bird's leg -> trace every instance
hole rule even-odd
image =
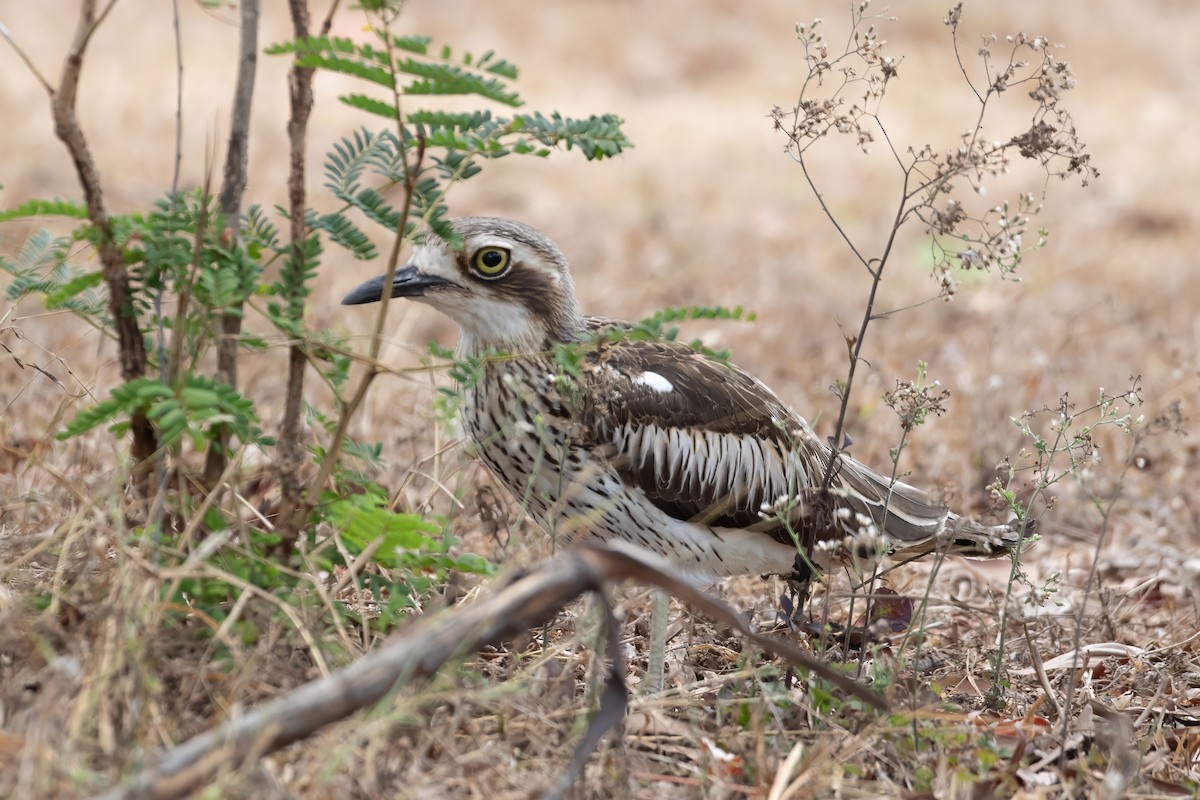
[[[660,694],[664,687],[664,668],[669,609],[669,594],[661,589],[654,589],[651,596],[651,613],[647,661],[646,684],[646,694]]]
[[[812,579],[814,576],[812,564],[806,556],[798,552],[795,559],[792,573],[786,578],[789,589],[788,593],[780,596],[780,605],[785,614],[785,618],[790,628],[795,632],[805,620],[805,605],[809,599]]]

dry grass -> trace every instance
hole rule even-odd
[[[1026,622],[1010,627],[1004,659],[1011,676],[1000,710],[985,709],[1008,564],[945,562],[933,583],[919,566],[895,572],[894,589],[934,598],[919,642],[901,637],[877,654],[869,671],[889,681],[898,716],[877,718],[835,704],[823,710],[725,632],[682,614],[664,696],[636,699],[621,736],[610,738],[590,763],[579,797],[1098,796],[1127,780],[1131,797],[1183,796],[1200,786],[1200,676],[1197,609],[1200,453],[1193,437],[1164,433],[1140,440],[1107,435],[1086,482],[1061,482],[1024,567],[1034,586],[1061,572],[1059,590],[1048,602],[1015,603]],[[499,162],[451,197],[455,214],[494,213],[526,220],[554,236],[571,259],[584,306],[596,313],[635,318],[664,305],[739,304],[757,311],[760,321],[688,331],[726,347],[827,434],[837,406],[825,387],[845,371],[840,325],[855,328],[867,288],[770,129],[770,107],[792,103],[804,68],[792,24],[820,14],[833,26],[848,13],[841,2],[747,6],[722,0],[528,4],[412,0],[407,25],[470,50],[493,48],[525,69],[519,87],[533,109],[620,113],[637,148],[609,165],[559,155],[543,163]],[[1009,418],[1069,396],[1082,407],[1140,374],[1148,420],[1178,404],[1194,418],[1200,385],[1200,289],[1194,277],[1200,165],[1192,139],[1196,60],[1179,35],[1200,25],[1194,3],[1020,2],[967,10],[966,31],[1043,33],[1065,43],[1080,84],[1069,103],[1103,177],[1088,189],[1054,185],[1045,218],[1050,244],[1023,266],[1019,285],[985,277],[962,287],[954,304],[929,303],[873,327],[850,419],[857,458],[883,466],[900,430],[878,397],[921,359],[952,393],[948,413],[918,430],[902,465],[917,483],[939,486],[969,511],[987,512],[994,464],[1025,446]],[[101,436],[60,444],[52,439],[62,420],[118,379],[113,347],[96,332],[28,301],[4,310],[0,360],[0,795],[81,797],[130,771],[147,754],[348,660],[373,644],[369,631],[329,628],[331,598],[317,598],[282,624],[248,601],[260,639],[221,631],[231,661],[215,662],[203,619],[180,620],[157,601],[168,574],[123,538],[120,448]],[[228,797],[524,797],[554,784],[586,719],[593,624],[581,610],[541,633],[475,659],[369,716],[337,724],[219,785]],[[170,3],[124,0],[96,39],[86,68],[80,114],[115,209],[143,208],[170,185],[174,99]],[[465,496],[454,526],[463,548],[516,567],[543,558],[550,544],[528,523],[512,518],[502,545],[480,523],[479,507],[502,493],[479,468],[435,453],[429,380],[384,377],[354,430],[384,443],[387,485],[401,485],[415,464]],[[894,139],[948,143],[965,125],[963,91],[941,23],[943,3],[909,2],[886,36],[907,59],[885,111]],[[5,208],[31,197],[78,196],[70,165],[51,131],[45,98],[10,50],[0,47],[1,176]],[[185,185],[201,183],[211,142],[224,140],[236,44],[235,13],[185,4]],[[835,150],[821,168],[829,202],[856,237],[881,232],[895,175],[883,160]],[[252,131],[250,200],[277,203],[286,177],[284,61],[263,59]],[[45,4],[3,3],[0,17],[46,74],[56,73],[68,36]],[[336,302],[364,273],[329,259],[311,309],[312,325],[361,335],[370,323]],[[453,341],[451,324],[418,307],[405,308],[384,358],[398,367],[415,366],[425,340]],[[904,306],[932,294],[927,255],[914,237],[883,284],[882,307]],[[325,145],[363,122],[334,102],[335,81],[320,77],[310,148],[315,169]],[[1078,624],[1083,642],[1141,648],[1138,656],[1103,655],[1076,673],[1072,707],[1060,710],[1072,672],[1053,660],[1071,650]],[[281,405],[276,352],[242,371],[267,421]],[[643,658],[645,596],[633,590],[622,595],[628,660]],[[768,616],[780,587],[745,578],[722,588],[735,602]],[[419,478],[403,484],[411,508],[451,511],[436,484]],[[262,43],[285,37],[279,9],[268,3]],[[1,247],[15,250],[28,231],[9,224]],[[20,364],[37,364],[60,379],[60,386]],[[1088,492],[1113,505],[1105,520]],[[464,603],[488,589],[462,586]],[[1099,584],[1083,593],[1094,563]]]

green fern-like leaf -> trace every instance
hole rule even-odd
[[[516,129],[551,147],[562,145],[568,150],[577,146],[588,160],[597,160],[617,155],[632,145],[621,130],[622,120],[614,115],[593,115],[585,119],[570,119],[556,112],[547,118],[540,113],[517,115],[513,120]]]
[[[332,150],[327,154],[325,163],[326,187],[341,199],[358,191],[363,174],[369,168],[392,181],[401,180],[402,159],[399,155],[399,147],[395,135],[388,131],[373,132],[364,128],[355,132],[352,137],[344,137],[333,145]]]
[[[393,36],[392,41],[393,45],[398,49],[413,53],[422,56],[427,55],[429,45],[432,41],[432,37],[419,35],[411,35],[407,36]]]
[[[415,216],[425,219],[427,224],[432,224],[434,219],[442,217],[445,209],[442,203],[445,193],[445,187],[435,179],[430,177],[419,180],[414,187],[412,206]],[[443,176],[447,182],[461,179],[452,172]]]
[[[352,76],[389,89],[395,85],[394,71],[386,52],[376,50],[370,44],[360,45],[348,38],[320,36],[303,38],[270,46],[266,50],[267,54],[293,54],[299,66],[318,68],[337,73]]]
[[[104,279],[101,270],[87,273],[81,273],[73,277],[46,295],[46,305],[50,310],[63,307],[83,293],[100,285]]]
[[[592,116],[585,119],[571,119],[555,113],[548,117],[539,113],[517,115],[511,118],[494,117],[488,111],[470,114],[418,111],[407,115],[406,119],[425,138],[426,146],[465,151],[491,158],[500,157],[511,153],[547,156],[552,147],[579,148],[589,160],[615,156],[632,146],[622,130],[623,120],[613,115]],[[543,146],[537,148],[530,140]]]
[[[720,306],[694,306],[690,307],[667,307],[631,325],[611,326],[599,335],[608,341],[640,340],[645,341],[676,341],[680,331],[675,322],[709,319],[753,322],[756,318],[756,314],[739,306],[732,308]],[[714,350],[705,346],[701,340],[695,339],[688,343],[692,349],[726,363],[730,356],[729,350]]]
[[[260,204],[254,204],[247,211],[241,230],[241,235],[252,258],[259,259],[264,249],[276,253],[280,252],[279,234],[277,226],[267,218]]]
[[[524,105],[518,94],[499,79],[482,76],[472,71],[450,64],[432,64],[409,58],[397,61],[395,67],[396,71],[418,78],[404,88],[405,95],[477,95],[511,107]]]
[[[273,44],[265,48],[264,52],[269,55],[292,54],[300,54],[312,52],[333,52],[345,54],[356,52],[356,45],[353,40],[345,37],[302,37],[297,39]]]
[[[48,307],[70,310],[103,326],[107,320],[105,299],[97,287],[103,281],[99,273],[86,273],[73,269],[67,261],[70,249],[75,240],[72,236],[54,237],[47,229],[40,229],[27,238],[15,259],[10,261],[0,256],[0,270],[12,275],[4,294],[8,299],[15,300],[29,294],[45,294]]]
[[[308,217],[308,223],[311,228],[324,231],[329,234],[331,240],[345,248],[358,260],[370,260],[376,257],[378,253],[376,248],[364,232],[360,229],[344,215],[336,212],[318,216],[310,210]]]
[[[273,322],[278,326],[286,326],[283,331],[288,335],[303,335],[304,302],[310,293],[309,283],[317,274],[322,247],[319,236],[314,234],[308,237],[299,247],[287,247],[283,266],[280,270],[279,276],[272,286],[272,293],[285,300],[286,309],[276,304],[269,304],[268,309]]]
[[[367,62],[360,60],[335,56],[328,56],[316,53],[297,55],[297,62],[300,66],[323,69],[328,71],[359,78],[388,89],[394,88],[395,83],[395,77],[393,72],[385,67],[379,67]]]
[[[354,194],[339,195],[339,197],[365,214],[368,218],[390,231],[397,230],[401,222],[401,213],[388,203],[379,192],[372,188],[366,187],[360,189]]]
[[[41,286],[46,283],[41,276],[45,270],[54,268],[62,263],[64,250],[70,241],[62,238],[55,239],[48,229],[40,229],[28,237],[22,246],[15,260],[9,260],[0,255],[0,268],[12,276],[13,280],[6,289],[8,299],[13,300],[33,291],[49,291]]]
[[[409,124],[416,126],[423,132],[429,132],[447,129],[458,131],[490,131],[496,127],[492,113],[485,110],[461,113],[432,110],[420,110],[406,114],[406,119]]]
[[[393,104],[384,102],[362,94],[353,93],[346,95],[341,95],[338,99],[343,103],[349,106],[393,121],[398,118]]]
[[[420,36],[410,37],[392,36],[390,40],[394,48],[441,61],[465,66],[510,80],[516,80],[519,74],[518,67],[501,58],[497,58],[494,51],[487,51],[477,58],[468,52],[458,59],[454,58],[452,49],[447,45],[441,47],[437,56],[431,56],[429,52],[430,37]],[[389,35],[385,32],[376,30],[376,34],[386,43]]]
[[[89,408],[81,410],[71,422],[57,435],[58,439],[63,440],[76,436],[110,422],[119,415],[131,416],[135,411],[144,408],[156,398],[163,399],[172,396],[172,390],[156,378],[142,377],[115,387],[110,397]],[[124,422],[122,427],[127,428],[129,423]],[[121,426],[122,422],[118,421],[117,426]]]
[[[468,55],[459,63],[450,63],[449,48],[442,48],[440,58],[430,57],[428,37],[392,37],[390,41],[394,49],[411,54],[407,57],[392,59],[385,50],[369,44],[360,44],[344,37],[308,37],[269,46],[267,54],[292,54],[300,66],[321,69],[358,78],[390,90],[397,85],[397,76],[406,75],[414,79],[401,89],[405,95],[478,95],[515,108],[523,103],[504,81],[517,77],[517,67],[489,52],[477,60]],[[347,95],[342,101],[372,113],[395,117],[386,104],[375,103],[360,95]],[[386,47],[388,33],[376,31]]]
[[[501,58],[496,58],[495,53],[489,50],[473,62],[475,67],[493,74],[501,76],[510,80],[517,80],[519,73],[518,67]],[[470,58],[469,53],[464,62],[470,64]]]
[[[59,199],[49,200],[36,199],[27,201],[12,209],[0,212],[0,223],[15,219],[50,216],[62,216],[79,219],[86,219],[88,215],[86,206],[78,203]]]
[[[48,229],[42,228],[30,235],[23,244],[16,260],[11,262],[0,259],[0,263],[4,264],[5,270],[14,275],[20,275],[38,271],[58,261],[65,246],[70,241],[62,238],[55,239]]]
[[[262,435],[253,403],[230,387],[203,376],[188,374],[177,391],[157,378],[144,377],[127,382],[115,388],[110,397],[91,407],[83,410],[58,435],[58,439],[67,439],[106,424],[113,433],[121,435],[129,428],[129,417],[140,411],[154,424],[159,444],[166,447],[175,446],[186,434],[197,449],[204,447],[213,439],[215,426],[221,426],[240,441],[265,445],[271,443],[271,439]]]

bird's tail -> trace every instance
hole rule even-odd
[[[989,558],[1008,554],[1034,531],[1034,521],[1015,519],[1001,525],[986,525],[951,512],[948,507],[934,502],[923,491],[902,482],[893,482],[844,455],[839,457],[839,469],[834,484],[847,506],[857,512],[868,515],[888,540],[889,546],[896,555],[915,556],[935,552],[981,558]]]

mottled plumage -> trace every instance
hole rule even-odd
[[[527,225],[502,219],[462,218],[453,223],[461,248],[432,236],[416,248],[409,264],[398,271],[389,293],[428,303],[453,318],[462,327],[461,353],[482,358],[478,375],[466,388],[462,418],[482,460],[546,529],[564,541],[596,540],[633,546],[663,557],[674,567],[700,582],[742,573],[793,573],[799,543],[806,556],[820,556],[856,532],[881,532],[885,550],[908,556],[937,551],[988,558],[1012,550],[1020,541],[1019,524],[987,526],[956,515],[907,484],[893,483],[845,455],[839,456],[828,501],[818,503],[831,449],[767,387],[743,370],[676,343],[606,335],[625,323],[579,315],[566,259],[554,243]],[[358,287],[343,301],[349,305],[380,300],[385,287],[382,276]],[[562,369],[554,354],[571,342],[581,359],[577,370]]]

